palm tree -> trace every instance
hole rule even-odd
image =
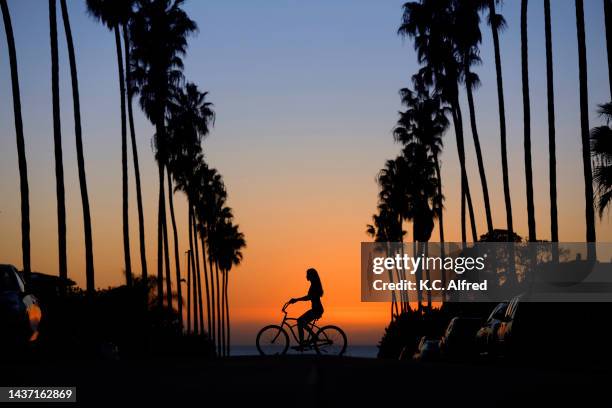
[[[171,265],[170,260],[168,229],[168,224],[164,220],[162,232],[163,251],[166,275],[165,273],[166,293],[166,297],[167,307],[170,308],[172,307],[173,296],[172,291]],[[168,193],[169,197],[172,193],[170,190]]]
[[[56,0],[49,0],[50,41],[51,45],[52,100],[55,165],[57,208],[58,249],[59,271],[59,277],[67,278],[66,232],[65,188],[64,183],[63,157],[61,135],[60,111],[59,98],[59,77],[58,54],[57,32],[56,11]]]
[[[177,294],[179,317],[179,323],[182,327],[183,323],[182,318],[182,289],[180,284],[181,278],[178,236],[175,213],[174,210],[174,199],[173,201],[174,192],[170,167],[167,168],[168,186],[169,212],[171,217],[171,221],[173,232],[173,238],[175,258],[175,266],[176,278]]]
[[[123,242],[126,282],[128,286],[132,286],[132,280],[131,259],[129,237],[129,215],[128,192],[127,155],[126,118],[126,85],[124,75],[124,68],[121,41],[120,26],[125,25],[132,11],[132,5],[130,1],[116,0],[87,0],[87,5],[88,11],[92,17],[101,22],[110,30],[114,32],[116,49],[120,94],[121,134],[122,181],[122,208]]]
[[[377,177],[377,182],[380,188],[379,195],[379,213],[386,216],[380,219],[385,221],[388,230],[385,237],[392,242],[401,242],[401,250],[404,250],[403,245],[405,233],[403,229],[404,219],[408,205],[406,192],[407,176],[404,170],[405,164],[404,158],[400,156],[394,160],[389,160],[385,163],[385,167],[381,169]],[[400,291],[400,312],[404,312],[407,308],[409,304],[407,293],[404,291]],[[396,270],[397,277],[398,281],[405,279],[404,270]],[[390,280],[393,276],[390,272]]]
[[[601,105],[599,112],[606,121],[606,125],[597,127],[591,130],[590,142],[591,150],[594,166],[593,177],[596,187],[597,207],[600,217],[603,217],[604,212],[609,207],[612,200],[612,102]]]
[[[379,194],[379,203],[377,207],[377,213],[372,216],[373,224],[366,225],[366,233],[372,237],[375,242],[380,242],[389,257],[391,251],[390,242],[403,242],[405,233],[399,220],[400,216],[397,209],[390,207],[386,201],[385,194],[382,190]],[[392,320],[400,314],[397,303],[396,293],[392,290],[391,295],[390,316]],[[387,191],[393,188],[402,189],[405,181],[403,177],[395,177],[395,184],[384,187]],[[393,281],[392,271],[388,270],[389,282]],[[380,185],[387,182],[379,177],[377,181]],[[385,167],[389,166],[393,160],[387,162]],[[417,292],[420,300],[420,291],[417,286]],[[406,297],[406,301],[410,300]]]
[[[405,169],[409,182],[407,188],[408,204],[406,219],[413,221],[413,240],[418,243],[419,248],[418,253],[427,252],[427,243],[430,239],[433,229],[435,214],[435,203],[441,201],[437,196],[439,182],[436,176],[433,157],[425,145],[417,142],[408,144],[402,152],[407,165]],[[432,304],[431,290],[427,294],[427,304],[429,308]],[[422,268],[415,273],[418,280],[422,280]],[[426,269],[426,279],[429,280],[429,270]],[[422,305],[419,298],[419,307]]]
[[[507,140],[505,114],[505,107],[503,87],[503,80],[499,38],[499,32],[505,28],[506,24],[502,15],[497,13],[495,4],[500,0],[487,0],[488,10],[488,22],[491,28],[493,39],[498,101],[498,106],[500,125],[500,135],[501,157],[502,175],[506,213],[506,219],[508,235],[508,240],[514,235],[512,209],[510,193],[509,174],[507,155]]]
[[[193,286],[193,331],[196,335],[198,332],[198,315],[197,310],[198,300],[197,291],[195,286],[197,279],[196,264],[195,264],[197,260],[198,264],[198,271],[199,269],[199,259],[195,259],[194,249],[194,239],[195,233],[194,228],[193,209],[191,206],[188,211],[189,239],[189,243],[190,247],[189,252],[189,258],[190,266],[189,270],[191,271],[190,277],[193,276],[193,284],[188,286],[187,293],[191,293]],[[197,251],[197,238],[195,244],[195,248]]]
[[[207,225],[207,215],[209,211],[207,206],[208,194],[206,193],[213,185],[215,170],[208,167],[201,153],[201,146],[193,143],[193,155],[189,156],[188,150],[184,150],[186,154],[182,160],[178,160],[173,164],[176,187],[187,195],[190,223],[190,247],[193,252],[192,261],[192,268],[194,275],[194,287],[196,291],[194,295],[194,326],[200,325],[202,332],[204,327],[203,318],[203,305],[202,301],[200,259],[198,241],[199,235],[202,253],[207,309],[207,328],[212,340],[215,341],[215,325],[214,290],[212,275],[209,282],[207,260],[212,258],[207,258],[206,241],[208,232]],[[200,320],[196,318],[198,308]],[[176,121],[180,123],[189,123],[186,121]]]
[[[200,214],[197,218],[194,214],[194,232],[196,235],[196,239],[195,244],[197,253],[197,243],[198,233],[199,233],[203,270],[205,285],[205,291],[207,307],[207,324],[208,332],[214,342],[215,338],[214,321],[214,297],[212,275],[212,265],[210,268],[210,276],[207,264],[206,247],[206,227],[201,219],[199,225],[196,220],[201,217],[202,208],[200,205],[198,213]],[[198,293],[201,331],[203,331],[204,324],[203,301],[201,279],[200,271],[198,268],[198,275],[197,279],[198,283]]]
[[[27,280],[29,280],[31,269],[30,246],[30,225],[29,202],[29,190],[27,170],[27,165],[21,108],[20,92],[16,52],[11,19],[9,10],[5,0],[0,0],[0,6],[2,13],[8,49],[11,77],[14,117],[20,181],[21,217],[22,262],[23,264],[23,270]]]
[[[174,172],[176,187],[187,195],[190,231],[189,243],[192,254],[192,268],[194,276],[194,326],[199,325],[202,332],[204,331],[204,320],[201,281],[200,256],[198,242],[198,236],[200,236],[206,291],[208,333],[212,336],[211,323],[211,306],[205,246],[205,229],[202,217],[202,206],[201,199],[203,188],[206,184],[205,180],[208,174],[208,168],[201,153],[201,146],[193,144],[194,156],[186,155],[184,159],[176,162]],[[197,315],[199,310],[199,321]]]
[[[148,119],[155,125],[159,184],[158,223],[158,291],[163,291],[163,267],[161,258],[163,251],[163,230],[166,224],[164,173],[167,162],[166,129],[166,116],[173,89],[179,84],[182,77],[182,57],[185,53],[187,45],[187,36],[196,30],[196,25],[181,8],[182,0],[140,0],[139,6],[130,23],[130,37],[132,41],[131,63],[134,82],[140,95],[140,104]],[[163,299],[160,299],[159,306],[163,306]],[[169,276],[169,269],[165,272]]]
[[[192,266],[194,275],[193,278],[193,287],[194,309],[194,328],[199,326],[199,330],[203,332],[204,329],[203,324],[203,311],[201,291],[201,275],[199,255],[197,235],[196,220],[195,216],[193,212],[193,208],[191,208],[191,233],[193,237],[195,253],[192,256],[192,263],[195,257],[195,261]]]
[[[580,115],[582,148],[583,170],[585,185],[585,205],[586,227],[586,242],[596,242],[594,206],[593,177],[591,166],[591,158],[589,134],[588,106],[587,73],[586,47],[585,38],[584,13],[582,0],[575,0],[577,29],[578,49],[579,75]],[[588,259],[595,259],[596,255],[594,245],[588,245]]]
[[[123,40],[125,49],[125,74],[127,97],[127,107],[128,121],[130,132],[131,146],[133,161],[137,203],[139,233],[141,272],[144,280],[146,281],[148,276],[148,272],[146,256],[145,233],[144,226],[144,216],[142,198],[142,193],[138,151],[137,146],[132,103],[136,85],[132,82],[131,73],[132,69],[130,63],[131,59],[130,54],[131,45],[127,21],[131,19],[136,0],[124,0],[130,3],[125,9],[129,14],[122,25]]]
[[[60,4],[67,45],[71,76],[73,99],[73,105],[75,128],[75,140],[77,155],[78,174],[80,187],[83,216],[86,266],[86,278],[88,291],[91,292],[95,289],[94,280],[93,244],[92,239],[91,216],[84,160],[80,108],[80,102],[76,61],[72,34],[66,0],[60,0]]]
[[[424,145],[431,156],[434,164],[435,174],[437,181],[437,193],[433,208],[438,219],[441,256],[445,257],[444,238],[443,209],[443,198],[439,157],[443,147],[443,136],[447,129],[449,124],[446,114],[448,109],[442,101],[439,95],[432,94],[416,76],[414,80],[415,92],[405,88],[400,90],[403,105],[407,107],[406,111],[400,113],[400,118],[394,130],[394,138],[405,146],[411,143],[418,143]],[[442,270],[442,284],[445,285],[446,277]]]
[[[464,0],[462,1],[457,1],[455,10],[456,30],[454,37],[457,44],[461,69],[461,76],[466,88],[470,119],[470,123],[474,142],[480,179],[482,188],[486,219],[488,231],[493,231],[493,226],[488,187],[478,132],[476,118],[473,90],[480,85],[480,80],[477,74],[471,70],[471,67],[481,63],[478,46],[482,38],[480,28],[479,4],[482,0]]]
[[[191,275],[192,277],[191,258],[192,254],[191,249],[186,251],[187,259],[187,278],[186,282],[187,286],[187,308],[186,306],[187,316],[186,330],[187,334],[192,333],[191,316]],[[192,243],[191,222],[191,212],[189,212],[189,225],[188,223],[190,229],[189,233],[190,247],[194,244]]]
[[[213,327],[214,315],[213,305],[215,297],[211,297],[211,290],[212,276],[209,278],[207,262],[205,237],[206,233],[205,221],[203,217],[203,204],[201,198],[203,194],[203,189],[207,184],[207,178],[209,174],[209,168],[201,157],[194,169],[194,187],[195,197],[193,207],[193,226],[196,254],[199,258],[198,249],[198,236],[200,244],[204,279],[207,310],[207,326],[209,334],[214,341],[215,335]],[[198,293],[201,331],[203,331],[204,323],[203,303],[201,277],[198,258]]]
[[[556,160],[556,147],[555,124],[554,95],[553,67],[552,46],[551,22],[550,7],[550,0],[544,0],[545,33],[546,53],[547,92],[548,110],[548,125],[549,147],[549,175],[550,179],[549,184],[550,206],[551,228],[551,241],[554,243],[558,242],[558,226],[557,203],[557,197]],[[558,253],[553,245],[553,251],[554,259],[558,260]]]
[[[421,0],[421,3],[413,2],[405,3],[402,23],[398,31],[399,35],[413,37],[419,63],[423,65],[418,74],[426,84],[434,85],[436,90],[451,107],[456,136],[461,175],[461,198],[466,200],[470,217],[473,242],[477,241],[478,236],[476,230],[475,219],[465,164],[465,153],[463,133],[463,124],[459,98],[458,82],[460,78],[460,64],[457,58],[457,45],[454,39],[456,30],[454,14],[455,0]],[[466,229],[463,209],[462,212],[462,240],[466,242]]]
[[[227,194],[221,175],[216,170],[211,168],[206,176],[206,184],[201,191],[203,195],[201,198],[203,204],[200,208],[200,219],[205,221],[205,226],[202,230],[201,235],[206,235],[209,250],[208,255],[209,266],[211,281],[211,303],[213,312],[211,313],[213,321],[212,328],[215,334],[218,353],[221,354],[222,338],[221,301],[221,285],[218,264],[218,260],[214,248],[217,229],[222,222],[232,218],[231,209],[225,206]]]
[[[206,101],[207,92],[201,93],[195,84],[187,83],[184,88],[177,88],[171,98],[168,109],[168,121],[169,169],[168,176],[170,180],[170,169],[174,175],[176,188],[186,192],[190,211],[192,211],[197,200],[198,190],[191,191],[200,184],[194,176],[205,174],[196,172],[203,163],[203,158],[201,154],[201,143],[213,124],[215,115],[211,103]],[[175,236],[175,254],[178,261],[178,242],[172,202],[171,200],[170,210]],[[208,279],[205,272],[205,279],[207,290],[207,302],[209,305],[208,288]],[[177,266],[177,280],[180,273]],[[169,189],[171,189],[170,181],[169,182]]]
[[[216,247],[217,251],[216,255],[223,277],[222,291],[223,295],[223,313],[224,317],[223,326],[223,332],[225,355],[228,357],[231,343],[230,334],[229,295],[228,291],[229,285],[229,274],[232,268],[239,265],[243,258],[242,249],[246,247],[246,242],[243,233],[239,231],[238,225],[234,225],[231,219],[224,221],[218,228],[216,237],[217,243]]]
[[[199,167],[204,163],[201,153],[201,146],[195,144],[191,146],[196,153],[190,156],[186,152],[184,157],[180,160],[175,160],[172,165],[175,184],[175,190],[180,190],[184,192],[187,198],[188,210],[188,222],[189,238],[188,279],[193,276],[193,284],[188,286],[188,296],[191,292],[193,286],[193,303],[194,333],[198,334],[198,307],[201,306],[201,299],[198,295],[197,289],[200,276],[200,265],[197,235],[197,228],[195,214],[195,205],[198,193],[197,187],[198,183],[196,179],[199,173]],[[168,126],[169,133],[175,134],[176,130],[173,127],[174,120]],[[181,140],[174,136],[174,140]],[[199,319],[204,319],[201,315]]]
[[[528,0],[521,0],[521,54],[522,76],[523,109],[524,115],[524,152],[526,183],[527,209],[528,221],[529,241],[536,242],[536,231],[533,188],[532,162],[531,153],[531,139],[530,116],[529,80],[528,61],[528,45],[527,22],[527,12]]]
[[[610,91],[610,96],[612,100],[612,0],[603,0],[604,6],[606,37],[607,54],[608,64],[609,81]]]

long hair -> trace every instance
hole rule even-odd
[[[307,271],[307,278],[311,283],[311,287],[313,291],[321,297],[323,296],[323,289],[319,275],[315,268],[309,268]]]

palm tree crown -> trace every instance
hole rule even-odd
[[[591,144],[591,153],[594,165],[593,173],[593,177],[596,188],[596,206],[601,218],[607,208],[608,209],[612,200],[612,105],[612,101],[600,106],[599,112],[606,122],[606,125],[596,127],[592,129],[590,138]]]
[[[174,89],[179,85],[182,78],[183,59],[187,46],[187,36],[197,30],[197,24],[190,19],[182,8],[183,0],[139,0],[139,8],[130,24],[130,33],[134,45],[132,51],[131,60],[133,85],[140,95],[140,103],[146,115],[151,121],[155,122],[163,118],[167,111],[169,101]]]

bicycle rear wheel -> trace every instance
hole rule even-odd
[[[314,345],[317,353],[321,355],[328,355],[339,356],[343,355],[347,347],[347,339],[346,335],[340,327],[329,325],[319,329],[317,333],[317,340]]]
[[[258,350],[261,355],[282,355],[287,352],[289,345],[289,337],[285,330],[281,326],[275,325],[268,325],[260,330],[256,339],[256,345]]]

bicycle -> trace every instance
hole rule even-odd
[[[257,335],[256,342],[257,349],[261,355],[283,355],[287,353],[290,343],[289,330],[297,346],[293,347],[299,351],[315,350],[318,355],[331,355],[342,356],[346,350],[347,346],[347,339],[346,335],[342,329],[333,325],[328,325],[321,327],[316,325],[317,318],[309,323],[310,331],[307,330],[308,336],[301,346],[294,329],[297,325],[297,319],[288,317],[287,307],[291,304],[286,302],[282,308],[284,316],[280,325],[268,325],[261,329]],[[311,332],[315,334],[315,338],[313,340]]]

